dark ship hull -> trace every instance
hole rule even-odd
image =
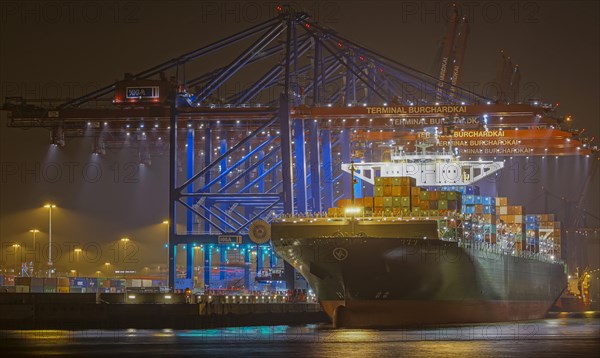
[[[272,241],[275,251],[302,273],[316,293],[324,310],[331,318],[336,327],[362,328],[369,327],[396,327],[408,325],[490,322],[541,319],[566,287],[567,280],[562,263],[545,261],[533,256],[513,255],[501,252],[492,246],[467,242],[446,241],[437,239],[437,222],[433,220],[389,221],[359,221],[318,219],[304,222],[272,222]]]

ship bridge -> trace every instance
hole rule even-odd
[[[386,177],[411,177],[415,179],[418,186],[470,185],[497,172],[504,167],[504,162],[484,160],[472,161],[463,161],[450,151],[434,152],[427,152],[428,145],[417,145],[421,148],[421,152],[405,152],[402,147],[398,147],[391,155],[391,162],[366,162],[342,164],[342,170],[355,176],[357,178],[374,185],[375,177],[381,176]]]

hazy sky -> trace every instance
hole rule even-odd
[[[112,83],[126,72],[137,72],[261,22],[274,14],[274,3],[267,1],[171,1],[167,2],[149,1],[82,2],[2,1],[0,7],[0,97],[10,96],[63,98],[78,96],[92,89]],[[91,156],[91,142],[86,139],[69,139],[64,149],[50,149],[49,132],[42,129],[21,130],[6,127],[7,119],[3,112],[0,127],[1,148],[0,237],[4,249],[0,262],[10,266],[14,258],[6,247],[14,242],[31,243],[30,228],[40,228],[39,243],[47,243],[48,211],[41,206],[48,201],[55,202],[53,237],[61,246],[63,256],[76,245],[92,250],[97,243],[103,245],[99,256],[86,257],[86,270],[92,272],[106,262],[122,262],[123,247],[117,248],[119,237],[128,236],[136,243],[138,266],[164,263],[165,226],[160,224],[166,218],[168,203],[168,165],[166,157],[155,157],[151,167],[138,168],[136,151],[113,151],[98,159]],[[503,49],[522,70],[522,96],[560,103],[560,113],[574,115],[576,126],[599,138],[599,42],[599,3],[592,1],[468,1],[461,5],[471,24],[462,81],[480,92],[494,78],[499,49]],[[447,1],[369,1],[299,1],[288,2],[311,13],[324,25],[380,53],[425,72],[430,72],[445,26]],[[561,159],[562,166],[543,167],[536,182],[524,183],[522,177],[504,180],[496,189],[501,194],[509,188],[517,193],[524,204],[541,207],[541,186],[550,188],[560,197],[577,198],[586,176],[587,165],[576,160]],[[589,211],[598,216],[597,179],[586,202]],[[561,203],[551,199],[549,204],[562,211]]]

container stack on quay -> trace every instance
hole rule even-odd
[[[165,279],[130,278],[126,279],[118,278],[72,277],[45,278],[41,277],[17,277],[10,275],[0,275],[0,286],[4,288],[7,292],[28,293],[123,293],[129,290],[134,290],[142,292],[160,292],[160,288],[166,286]]]
[[[64,277],[54,278],[23,277],[15,277],[14,282],[15,292],[20,293],[70,293],[70,286],[69,279]]]

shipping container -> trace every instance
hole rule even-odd
[[[30,287],[27,285],[21,285],[15,284],[15,292],[18,293],[29,293],[30,291]]]
[[[401,197],[401,206],[404,208],[410,208],[411,204],[410,200],[410,196],[405,196]]]
[[[386,196],[392,196],[392,190],[393,186],[391,185],[384,185],[383,190],[383,195]]]
[[[383,185],[376,185],[374,188],[374,196],[376,197],[380,197],[384,196]]]
[[[473,195],[464,195],[462,200],[463,204],[470,205],[474,205],[475,203],[475,196]]]
[[[459,210],[458,201],[454,200],[448,200],[447,203],[447,209],[451,211],[457,211]]]
[[[383,196],[383,204],[384,208],[391,208],[393,205],[393,197],[389,196],[385,196],[384,198]]]
[[[421,199],[420,201],[419,196],[411,196],[411,207],[419,207],[421,202]]]
[[[443,210],[448,210],[448,201],[444,199],[440,199],[442,200],[438,200],[438,209]]]
[[[373,197],[369,196],[364,198],[363,199],[363,204],[365,208],[373,208],[374,205],[373,200],[374,202]]]
[[[406,196],[410,197],[411,193],[411,187],[409,186],[402,186],[400,187],[401,191],[400,192],[401,196]]]

